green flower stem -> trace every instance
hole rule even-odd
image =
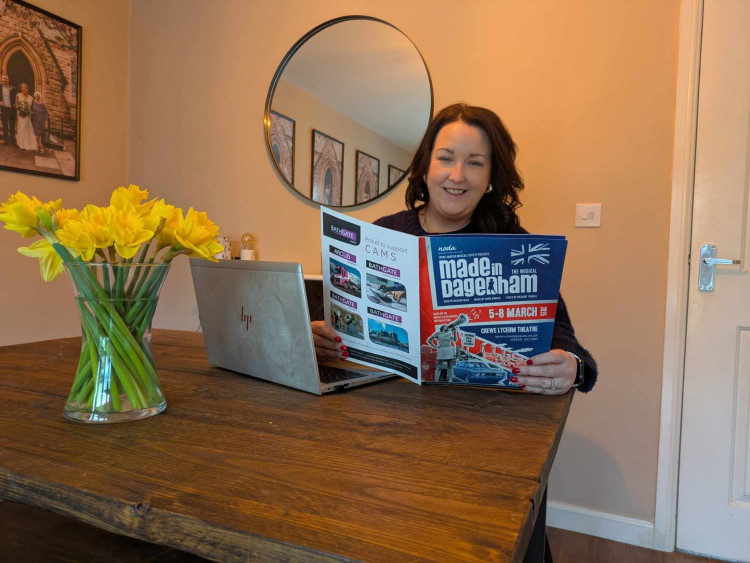
[[[154,248],[150,258],[149,261],[151,263],[155,262],[157,256],[160,251],[168,247],[169,246],[161,242],[157,242],[157,243]]]
[[[79,360],[79,365],[77,369],[73,384],[70,393],[72,395],[76,393],[87,378],[91,376],[92,372],[91,365],[91,356],[89,350],[82,350]]]
[[[126,325],[112,304],[110,298],[105,293],[85,263],[78,262],[82,266],[69,268],[80,292],[85,294],[87,288],[97,295],[84,295],[85,298],[89,299],[94,309],[94,313],[100,319],[100,315],[111,318],[116,326],[112,327],[105,324],[105,328],[111,337],[125,346],[127,355],[135,360],[136,367],[142,365],[143,357],[138,358],[140,349]],[[146,366],[152,368],[148,371],[155,376],[155,371],[152,366]],[[81,283],[88,278],[89,284]],[[137,350],[132,350],[134,345]]]
[[[98,363],[98,356],[90,330],[82,324],[83,335],[86,348],[82,350],[81,359],[85,359],[84,366],[77,371],[71,391],[71,395],[88,380],[86,379],[92,377]],[[82,303],[77,302],[79,310],[79,315],[84,314],[85,307]]]
[[[76,374],[81,373],[85,368],[85,367],[89,365],[90,359],[86,354],[81,354],[79,358],[79,361],[78,366],[76,370]]]
[[[153,356],[149,348],[144,348],[144,354],[148,356],[150,359],[150,361],[154,362]]]
[[[117,351],[124,357],[131,361],[135,369],[139,365],[137,355],[133,353],[132,347],[137,345],[133,337],[124,325],[118,313],[112,305],[109,299],[99,300],[95,298],[84,298],[88,306],[92,308],[92,313],[98,324],[110,338]],[[116,326],[119,319],[121,327]],[[127,341],[130,336],[130,342]]]
[[[117,382],[117,378],[113,375],[110,380],[110,397],[112,405],[112,410],[116,412],[121,411],[121,404],[120,400],[118,387]]]
[[[115,371],[133,407],[137,409],[148,407],[149,402],[144,395],[144,393],[140,388],[136,379],[131,377],[127,370],[123,365],[120,359],[117,355],[113,355],[112,360]],[[150,392],[146,391],[147,395],[151,396]]]
[[[142,380],[148,388],[142,390],[139,384],[140,379],[134,376],[139,372],[116,350],[112,350],[109,355],[111,359],[114,374],[120,382],[122,387],[132,406],[137,409],[146,407],[150,404],[146,397],[156,396],[152,381],[147,378]],[[109,380],[114,383],[116,379]]]
[[[116,375],[120,380],[124,390],[134,408],[143,408],[146,404],[143,394],[134,390],[136,384],[131,375],[132,370],[124,364],[117,350],[113,349],[109,354],[112,361],[112,366]],[[93,365],[97,367],[99,362],[98,355],[99,351],[95,343],[100,341],[103,336],[99,329],[97,321],[83,304],[81,313],[82,325],[86,327],[86,332],[88,336],[87,345],[91,351]],[[96,375],[91,373],[91,387],[95,388],[94,383]],[[79,403],[84,399],[79,394]],[[110,385],[115,380],[110,379]]]
[[[143,309],[151,309],[150,303],[155,300],[154,295],[161,286],[168,271],[167,269],[159,269],[154,271],[149,275],[145,276],[141,279],[142,284],[133,298],[136,304],[128,313],[124,320],[130,326],[134,326]]]
[[[84,385],[79,392],[76,398],[76,403],[84,403],[89,404],[92,398],[91,393],[93,389],[94,385],[94,378],[92,377],[85,381]]]
[[[150,321],[157,305],[157,301],[154,299],[149,302],[148,306],[143,309],[142,313],[136,323],[134,323],[134,332],[136,339],[140,341],[143,337],[150,323]]]
[[[106,322],[104,328],[108,333],[115,349],[118,353],[112,357],[117,360],[117,364],[130,373],[138,376],[142,382],[148,395],[153,396],[157,395],[151,374],[156,377],[154,366],[143,354],[139,345],[135,340],[134,336],[127,330],[121,331],[110,326]],[[117,319],[122,321],[117,315]]]
[[[115,267],[114,270],[116,282],[113,294],[109,297],[114,298],[113,305],[121,317],[124,313],[121,300],[124,296],[124,290],[125,278],[127,277],[128,271],[126,267]]]
[[[158,283],[154,285],[155,280],[158,282],[158,278],[161,277],[159,272],[151,272],[151,273],[143,276],[141,280],[141,285],[136,293],[131,295],[131,299],[133,299],[134,304],[124,319],[126,323],[130,325],[139,314],[144,302],[150,301],[153,297],[154,292],[153,289],[159,287]],[[148,277],[149,281],[147,284],[143,284]],[[149,288],[144,291],[143,287]]]
[[[125,365],[113,341],[107,341],[113,345],[112,350],[101,352],[109,356],[114,374],[110,374],[110,398],[114,397],[117,389],[112,389],[112,385],[115,381],[115,377],[120,380],[123,390],[134,408],[143,408],[146,404],[142,393],[135,391],[136,384],[131,375],[133,370]],[[90,338],[89,342],[100,342],[105,339],[103,333],[99,330],[99,326],[95,316],[83,306],[84,310],[81,314],[82,324],[86,327],[88,336]],[[89,380],[91,384],[86,386],[85,391],[91,394],[86,404],[91,405],[97,389],[95,385],[96,374],[92,374]],[[82,392],[78,397],[78,402],[83,402],[86,395]],[[95,356],[99,352],[98,347],[92,344]],[[98,368],[99,361],[97,356],[94,360]],[[115,399],[119,402],[119,396]]]
[[[134,289],[132,294],[137,296],[141,294],[143,286],[147,279],[149,279],[154,274],[145,274],[139,277],[138,282]],[[149,270],[152,268],[148,268]],[[135,277],[134,280],[135,282]]]
[[[102,276],[104,284],[104,290],[107,294],[111,294],[112,290],[112,286],[111,284],[109,271],[105,268],[103,268]]]
[[[133,275],[130,283],[127,289],[127,294],[132,294],[134,287],[137,287],[136,284],[141,276],[141,272],[144,268],[142,266],[138,266],[135,271]],[[147,244],[144,244],[137,262],[142,263],[145,261],[146,255],[150,246],[151,242],[150,240]],[[150,261],[153,262],[153,259]]]

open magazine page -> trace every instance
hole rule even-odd
[[[567,241],[563,237],[524,235],[448,235],[420,238],[421,304],[421,382],[519,388],[510,381],[512,368],[524,364],[529,357],[550,349]]]
[[[349,360],[399,374],[413,381],[418,381],[420,355],[419,336],[419,305],[418,238],[367,223],[321,207],[322,243],[322,264],[325,320],[341,337],[349,352]]]

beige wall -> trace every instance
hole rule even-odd
[[[396,25],[420,48],[432,76],[436,109],[459,100],[490,107],[500,114],[520,147],[519,164],[526,181],[522,222],[531,231],[566,234],[570,242],[563,290],[579,335],[600,362],[600,382],[593,393],[576,397],[550,481],[550,499],[646,521],[654,518],[672,145],[677,58],[679,0],[595,0],[516,2],[509,1],[384,0],[318,1],[314,10],[303,0],[267,2],[186,0],[131,0],[129,178],[125,178],[123,111],[127,53],[124,3],[48,1],[40,5],[84,25],[84,98],[83,182],[76,184],[0,172],[4,189],[22,187],[48,198],[61,194],[77,204],[124,181],[139,183],[176,204],[204,209],[236,241],[245,230],[256,235],[260,259],[299,260],[309,273],[320,272],[319,210],[282,186],[266,154],[262,125],[264,102],[271,77],[290,46],[309,29],[326,20],[353,12],[379,17]],[[31,260],[14,257],[15,236],[0,235],[5,262],[0,280],[3,299],[12,302],[0,322],[0,336],[7,343],[73,332],[75,317],[65,282],[43,288]],[[199,325],[187,262],[181,261],[172,269],[156,319],[157,326],[193,329]],[[575,202],[602,202],[602,229],[572,228]],[[403,208],[403,186],[392,195],[351,213],[367,221]]]
[[[78,182],[0,170],[0,201],[19,190],[46,201],[62,197],[64,207],[80,208],[88,203],[106,204],[111,190],[127,181],[127,120],[129,0],[34,0],[34,5],[82,26],[82,48],[81,93],[82,107],[81,130],[81,178]],[[80,334],[80,326],[77,319],[70,285],[62,277],[50,284],[42,281],[37,260],[24,257],[15,251],[20,246],[27,246],[32,241],[0,228],[0,311],[0,345],[4,345]]]
[[[405,171],[411,160],[411,153],[396,145],[373,131],[318,100],[284,80],[280,80],[275,91],[272,109],[281,113],[295,120],[295,186],[300,193],[309,197],[311,193],[311,156],[312,130],[316,129],[344,143],[344,153],[342,206],[355,205],[356,163],[356,151],[362,151],[380,160],[378,193],[383,193],[388,187],[388,164],[393,165]]]

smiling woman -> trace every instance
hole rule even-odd
[[[408,185],[405,197],[408,210],[376,220],[375,224],[412,235],[489,233],[502,234],[526,234],[515,211],[521,205],[518,194],[525,186],[515,165],[516,145],[499,117],[489,109],[463,104],[454,104],[443,109],[432,119],[408,168]],[[548,395],[565,393],[574,387],[587,393],[593,386],[598,373],[596,364],[590,353],[578,342],[564,301],[561,297],[557,305],[551,351],[533,356],[528,364],[514,369],[510,380],[530,392]],[[313,324],[317,354],[323,359],[335,359],[341,355],[335,331],[322,322]],[[518,283],[522,282],[496,276],[494,283]],[[478,289],[459,287],[461,292]]]
[[[326,22],[310,31],[295,44],[285,56],[272,79],[266,102],[264,125],[269,156],[282,182],[304,198],[331,206],[350,206],[376,199],[397,185],[404,175],[392,179],[385,174],[375,174],[363,181],[358,174],[357,153],[372,155],[371,160],[402,170],[407,168],[432,113],[432,85],[424,60],[415,46],[401,31],[384,21],[364,16],[348,16]],[[316,177],[315,147],[309,133],[314,130],[334,140],[341,153],[329,197],[323,185],[323,176]]]

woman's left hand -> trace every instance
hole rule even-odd
[[[513,376],[510,381],[525,386],[525,390],[539,394],[558,395],[566,393],[572,386],[575,381],[578,367],[575,359],[565,351],[558,349],[553,350],[529,358],[529,364],[513,369]]]

